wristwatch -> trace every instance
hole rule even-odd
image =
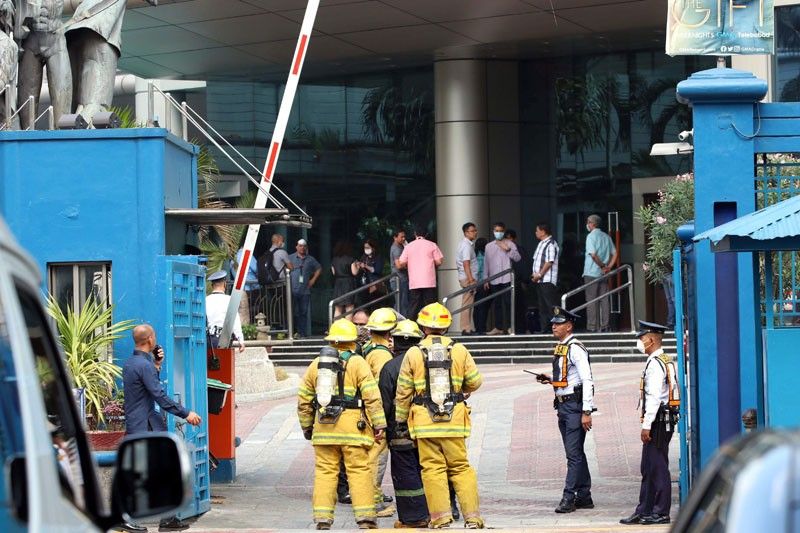
[[[591,416],[592,415],[592,411],[590,410],[586,410],[582,411],[582,414],[587,416]]]

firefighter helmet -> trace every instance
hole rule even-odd
[[[325,337],[325,341],[341,343],[354,342],[358,336],[357,327],[347,319],[343,318],[337,320],[332,323],[327,336]]]
[[[438,302],[434,302],[423,307],[418,316],[417,322],[420,326],[438,329],[447,329],[451,325],[452,319],[450,311],[444,306]]]
[[[382,332],[388,331],[394,328],[397,323],[397,315],[393,309],[388,307],[380,308],[372,312],[366,325],[366,328],[371,331]]]
[[[398,322],[390,334],[394,337],[400,337],[418,339],[423,338],[423,335],[417,323],[411,320],[407,319]]]

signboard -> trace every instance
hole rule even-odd
[[[774,23],[773,8],[774,0],[668,0],[668,13],[666,41],[666,53],[671,56],[680,55],[729,55],[772,54],[774,50]]]

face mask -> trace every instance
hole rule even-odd
[[[372,253],[372,249],[367,247],[364,248],[364,253],[367,255],[371,255]]]
[[[588,224],[584,227],[586,227],[587,232],[591,232],[592,230],[592,228]]]
[[[637,339],[636,344],[636,349],[641,353],[646,353],[644,344],[642,340],[641,339]]]
[[[494,236],[496,240],[502,240],[504,236],[504,232],[494,232]]]

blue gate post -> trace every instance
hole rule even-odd
[[[696,380],[702,405],[698,405],[698,426],[695,433],[701,467],[705,465],[722,442],[741,432],[741,407],[756,405],[761,384],[757,383],[756,317],[757,303],[753,278],[753,262],[749,254],[713,254],[708,243],[696,247],[696,294],[701,295],[696,302],[697,352],[698,356]],[[715,68],[696,73],[678,84],[678,97],[693,105],[695,189],[695,233],[700,233],[755,210],[754,177],[754,108],[767,92],[767,83],[748,72],[724,68]]]

